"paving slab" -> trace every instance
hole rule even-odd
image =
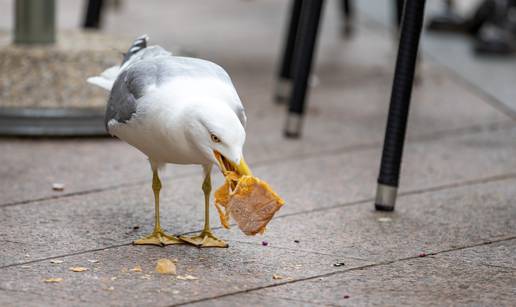
[[[4,225],[0,238],[7,248],[1,250],[0,265],[4,266],[49,257],[128,243],[151,230],[153,213],[152,196],[149,183],[86,194],[0,208],[0,224]],[[256,175],[267,180],[287,202],[278,215],[284,215],[333,207],[353,202],[367,200],[363,205],[371,209],[378,166],[370,161],[379,161],[379,148],[344,154],[330,154],[261,166],[254,169]],[[409,144],[406,149],[404,171],[401,184],[401,191],[417,191],[423,189],[458,184],[472,180],[510,174],[515,168],[516,145],[510,141],[516,134],[516,128],[490,131],[480,131],[475,134],[430,142]],[[200,184],[202,180],[200,175],[165,181],[162,193],[162,226],[175,233],[183,233],[199,230],[202,224],[203,210]],[[273,220],[269,227],[282,227],[282,222]],[[212,208],[212,221],[218,226],[218,217]],[[216,175],[213,186],[221,184],[221,175]],[[275,238],[268,232],[266,238]],[[49,242],[53,242],[52,248],[48,247]],[[404,202],[397,207],[405,207]],[[244,238],[239,234],[236,238]]]
[[[39,294],[32,293],[24,291],[14,290],[0,290],[0,302],[2,306],[7,307],[17,307],[22,305],[27,307],[50,306],[86,306],[86,304],[77,300],[60,298],[55,296],[50,297],[43,293]]]
[[[334,209],[309,212],[278,218],[268,227],[267,240],[270,245],[288,249],[298,249],[334,255],[340,255],[378,262],[413,257],[423,253],[427,254],[477,244],[488,241],[516,236],[516,205],[514,201],[516,194],[516,178],[492,182],[406,196],[399,198],[397,210],[393,213],[384,213],[375,211],[369,202],[361,204],[338,207]],[[230,237],[231,241],[235,240],[258,244],[256,237]]]
[[[299,251],[289,251],[270,247],[238,243],[227,249],[200,249],[190,246],[169,246],[164,248],[149,246],[126,246],[82,254],[57,258],[64,263],[54,264],[47,260],[23,266],[4,268],[0,277],[0,288],[5,289],[15,289],[23,293],[41,294],[93,304],[102,304],[109,301],[111,305],[129,306],[138,306],[145,305],[162,306],[185,302],[197,297],[201,298],[224,295],[233,292],[273,285],[293,279],[305,278],[315,274],[334,272],[338,269],[331,264],[337,261],[337,257]],[[160,275],[154,271],[157,260],[162,258],[177,259],[177,275]],[[345,259],[349,267],[357,267],[369,262],[352,259]],[[85,272],[70,272],[69,267],[81,266],[89,269]],[[49,284],[42,281],[51,278],[64,278],[61,283]],[[179,280],[178,276],[192,275],[196,280]],[[130,271],[137,266],[141,266],[142,272]],[[97,263],[87,261],[96,259]],[[274,279],[272,275],[277,275],[278,279]]]
[[[0,288],[73,299],[92,304],[110,301],[117,305],[167,305],[212,298],[298,280],[323,276],[323,282],[333,277],[324,277],[342,270],[346,279],[351,269],[362,267],[362,274],[345,280],[360,283],[345,294],[354,297],[364,284],[369,287],[362,293],[368,293],[391,280],[401,279],[401,290],[417,279],[411,271],[425,272],[425,267],[396,268],[392,271],[373,271],[368,279],[368,267],[374,263],[387,264],[417,256],[423,252],[430,254],[516,237],[516,208],[514,204],[516,178],[482,184],[482,191],[475,185],[400,197],[400,209],[394,214],[377,213],[361,204],[278,218],[268,231],[267,238],[269,244],[265,246],[256,242],[237,242],[232,239],[230,249],[199,249],[189,246],[148,247],[144,246],[121,246],[54,258],[64,263],[52,264],[49,259],[1,268]],[[457,259],[469,259],[471,263],[467,271],[460,271],[460,266],[455,264],[429,263],[431,270],[426,276],[438,282],[448,276],[439,274],[467,275],[474,280],[486,274],[496,273],[492,279],[483,280],[488,284],[493,280],[497,280],[493,287],[503,284],[507,287],[514,278],[514,245],[501,246],[489,250],[492,256],[485,257],[479,252],[450,257],[450,261]],[[183,281],[173,277],[155,275],[153,271],[156,260],[161,258],[178,259],[178,274],[196,276],[198,280]],[[299,300],[304,303],[317,302],[304,288],[305,297],[299,297],[292,291],[287,291],[286,299]],[[338,297],[324,295],[332,286],[322,287],[321,303],[339,303]],[[266,305],[278,300],[267,296],[276,296],[275,292],[263,295],[262,302]],[[87,266],[88,271],[80,273],[70,272],[68,267]],[[48,284],[42,281],[51,277],[64,278],[62,283]],[[402,293],[391,299],[403,303],[408,298]],[[377,299],[385,303],[385,297],[393,288],[389,289]],[[129,271],[137,265],[142,267],[143,273]],[[431,296],[422,292],[423,304]],[[273,278],[274,273],[282,277],[278,279]],[[492,295],[485,298],[492,301]],[[389,218],[388,222],[379,218]],[[92,264],[89,260],[99,261]]]
[[[269,296],[266,296],[262,294],[252,294],[244,293],[242,294],[226,296],[222,298],[213,299],[206,302],[202,301],[197,303],[187,303],[183,305],[188,306],[212,306],[216,307],[241,306],[277,306],[282,307],[299,306],[303,307],[307,306],[311,306],[315,305],[311,302],[307,302],[302,300],[294,299],[287,299]],[[322,304],[318,306],[333,306],[335,305]]]
[[[461,249],[457,250],[452,253],[446,253],[439,256],[450,260],[455,257],[463,260],[473,265],[478,265],[496,267],[511,269],[516,271],[516,240],[513,239],[485,245],[473,248]]]
[[[245,298],[270,306],[278,300],[296,300],[312,303],[307,305],[317,305],[390,306],[494,306],[514,306],[516,275],[515,269],[485,265],[485,259],[502,257],[510,261],[514,261],[514,251],[516,247],[516,239],[503,242],[453,251],[423,258],[416,258],[384,265],[379,265],[356,270],[351,270],[326,277],[313,279],[251,292],[244,295],[240,294],[190,305],[191,306],[237,306],[240,299]]]
[[[0,186],[1,204],[8,204],[27,201],[36,199],[58,197],[69,194],[80,193],[84,191],[109,189],[123,184],[143,182],[151,178],[150,168],[146,157],[137,150],[120,141],[108,139],[35,140],[29,139],[2,139],[0,145],[2,166],[0,168]],[[172,167],[164,176],[171,174],[179,176],[198,172],[199,167]],[[53,183],[64,183],[64,191],[55,191],[51,188]]]
[[[422,37],[421,45],[424,57],[443,64],[450,68],[455,73],[481,91],[497,100],[502,104],[516,112],[516,90],[511,86],[516,80],[513,72],[516,67],[516,57],[484,56],[476,54],[473,50],[474,46],[469,37],[459,33],[444,33],[424,31]],[[368,0],[357,3],[358,18],[373,20],[380,28],[387,29],[393,26],[392,4],[388,2],[380,2]],[[478,3],[473,1],[458,1],[456,11],[463,16],[471,16],[474,12]],[[428,2],[425,9],[427,20],[443,13],[443,4],[438,2]]]

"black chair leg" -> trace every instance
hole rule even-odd
[[[305,106],[305,101],[308,90],[308,80],[310,76],[320,19],[324,1],[322,0],[311,0],[303,2],[300,18],[298,40],[295,47],[294,54],[294,82],[291,96],[289,101],[289,105],[286,123],[284,133],[287,138],[297,138],[301,135],[302,122]]]
[[[287,35],[279,72],[274,99],[276,103],[282,103],[287,102],[290,97],[292,89],[293,63],[293,56],[296,43],[302,4],[304,0],[293,0],[292,3],[291,13]]]
[[[99,29],[101,24],[101,18],[104,1],[102,0],[89,0],[87,6],[86,13],[84,19],[83,27],[86,28],[95,29]]]
[[[408,115],[415,70],[420,37],[423,23],[425,0],[411,0],[406,2],[402,21],[399,46],[393,83],[390,101],[390,105],[384,142],[376,196],[375,206],[377,210],[388,211],[394,210],[397,192]]]
[[[354,28],[353,27],[354,15],[353,0],[340,0],[341,10],[343,19],[342,24],[342,35],[347,38],[351,37],[353,33]]]

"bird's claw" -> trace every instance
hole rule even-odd
[[[215,237],[211,231],[202,231],[199,235],[191,237],[184,236],[180,236],[180,239],[186,243],[188,243],[198,247],[213,247],[226,248],[230,245],[224,241]]]
[[[156,230],[151,234],[143,238],[133,241],[134,246],[135,245],[153,245],[162,246],[176,244],[181,244],[185,243],[184,241],[179,238],[175,236],[166,234],[162,229],[158,229],[160,230]]]

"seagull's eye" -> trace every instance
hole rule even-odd
[[[211,135],[211,140],[215,143],[220,143],[221,141],[216,135],[212,134]]]

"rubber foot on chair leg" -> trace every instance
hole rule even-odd
[[[277,82],[277,84],[274,99],[275,103],[280,104],[285,104],[289,101],[292,89],[292,80],[283,78],[280,78]]]
[[[286,123],[285,125],[284,136],[288,138],[295,139],[300,138],[301,134],[302,120],[302,116],[301,114],[293,113],[288,113]]]
[[[397,194],[397,187],[395,187],[378,183],[375,204],[375,209],[379,211],[393,211],[395,207],[396,198]]]
[[[383,204],[381,204],[375,203],[375,209],[378,211],[390,212],[394,211],[394,206],[387,206]]]

